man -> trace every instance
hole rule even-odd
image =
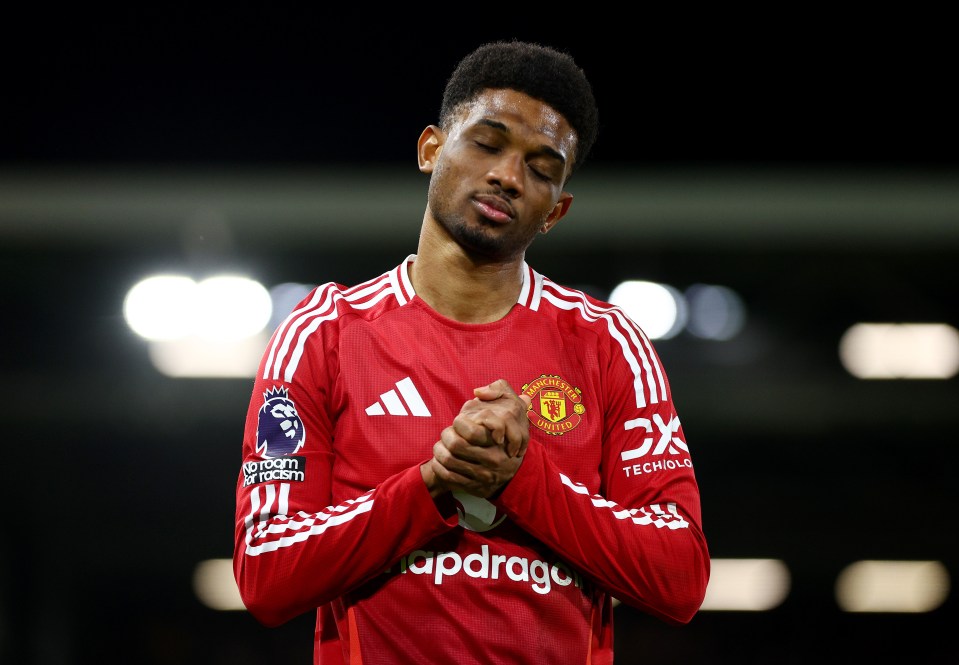
[[[524,253],[539,233],[546,233],[566,215],[573,197],[564,188],[593,145],[598,118],[590,83],[569,55],[540,45],[513,41],[485,44],[459,63],[445,89],[438,125],[425,128],[418,141],[419,169],[431,177],[417,253],[380,276],[350,288],[332,282],[318,287],[277,327],[261,362],[246,420],[242,467],[237,486],[235,574],[245,604],[258,620],[271,627],[316,608],[315,661],[319,663],[612,663],[612,598],[676,625],[690,622],[703,599],[710,569],[695,475],[665,373],[647,337],[620,309],[553,282],[527,266]]]

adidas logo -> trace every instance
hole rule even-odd
[[[390,390],[380,395],[380,400],[366,408],[367,415],[374,416],[384,415],[388,413],[395,416],[406,416],[411,414],[415,416],[426,417],[432,416],[409,376],[395,383],[396,390]]]

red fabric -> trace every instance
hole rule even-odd
[[[249,405],[237,491],[235,571],[242,597],[253,615],[269,627],[318,608],[315,661],[322,664],[413,662],[587,664],[612,663],[612,597],[671,623],[689,622],[703,600],[710,562],[701,524],[699,493],[687,445],[658,356],[641,330],[614,307],[558,285],[527,268],[524,289],[513,311],[497,323],[470,325],[444,319],[416,296],[406,274],[409,259],[393,270],[356,287],[321,285],[279,326],[265,352]],[[500,377],[532,396],[530,446],[518,473],[494,503],[463,497],[433,503],[417,469],[474,389]],[[291,403],[300,422],[280,435],[263,435],[275,420],[291,413]]]

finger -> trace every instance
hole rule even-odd
[[[455,417],[453,423],[449,429],[466,443],[481,446],[489,446],[495,444],[490,435],[490,431],[484,423],[485,418],[481,414],[465,413],[461,413]]]
[[[518,419],[523,418],[517,406],[499,400],[495,403],[488,403],[484,408],[477,410],[472,410],[459,414],[454,421],[454,429],[466,440],[475,445],[486,446],[498,445],[503,447],[507,442],[508,438],[515,435]]]
[[[473,488],[490,482],[493,477],[493,472],[486,466],[491,464],[495,469],[495,463],[490,460],[471,461],[458,456],[455,452],[446,447],[442,441],[438,441],[434,446],[434,456],[431,462],[436,462],[430,466],[436,475],[446,487],[452,489],[469,487]],[[473,449],[481,452],[487,449],[473,447]]]
[[[532,401],[531,396],[524,394],[517,395],[505,381],[501,380],[487,386],[474,389],[477,398],[466,401],[461,409],[461,413],[481,410],[496,405],[504,405],[510,408],[515,408],[523,411],[527,411]]]
[[[462,438],[453,428],[449,426],[441,434],[440,440],[434,445],[434,456],[449,468],[473,478],[478,477],[478,469],[495,465],[497,452],[503,449],[487,441],[481,444],[476,444]],[[435,450],[437,446],[442,447],[441,451]],[[485,432],[485,428],[480,428]]]
[[[484,409],[483,411],[473,414],[463,415],[467,418],[483,429],[490,444],[502,446],[506,441],[510,418],[493,409]]]
[[[457,457],[447,446],[443,440],[435,442],[433,449],[433,459],[444,471],[438,475],[445,481],[449,479],[450,474],[455,474],[461,477],[471,477],[472,468],[472,464]]]
[[[470,479],[464,477],[457,473],[451,471],[435,458],[432,458],[429,463],[430,472],[440,486],[447,490],[454,490],[461,489],[471,483]]]
[[[521,421],[512,421],[507,432],[507,439],[506,452],[509,457],[515,457],[525,451],[529,438],[529,432],[528,419],[525,412],[520,416]]]
[[[437,456],[430,460],[430,469],[439,484],[447,490],[459,490],[485,498],[491,496],[502,488],[514,476],[522,461],[521,459],[508,459],[501,447],[481,449],[492,456],[481,465],[465,463],[448,454],[448,449],[437,450]]]
[[[510,385],[505,379],[499,379],[487,385],[479,387],[474,389],[474,396],[485,401],[490,401],[505,397],[515,396],[515,392]]]
[[[527,413],[530,401],[528,397],[526,399],[506,398],[498,400],[494,403],[490,403],[488,408],[475,415],[475,419],[490,431],[490,435],[497,445],[504,446],[509,457],[514,457],[524,449],[529,437],[529,421]]]
[[[482,423],[484,427],[501,433],[506,424],[509,420],[518,418],[523,415],[528,408],[531,399],[519,399],[515,394],[511,394],[487,400],[477,398],[464,403],[459,415],[470,417],[475,423]],[[500,444],[504,441],[500,435],[495,441]],[[491,397],[498,393],[490,392],[488,396]]]
[[[527,400],[522,400],[515,397],[505,397],[489,402],[475,400],[464,406],[464,410],[457,416],[464,418],[463,422],[457,424],[457,429],[463,437],[478,445],[504,445],[509,438],[514,438],[527,429],[527,415],[528,405]],[[480,425],[487,430],[489,441],[485,441],[483,437],[473,430],[469,423]]]
[[[515,457],[520,451],[524,449],[529,437],[528,428],[528,419],[525,413],[509,413],[507,418],[497,413],[485,412],[472,416],[475,423],[481,425],[487,434],[486,440],[480,442],[478,438],[467,441],[473,445],[485,447],[495,446],[504,450],[508,457]]]

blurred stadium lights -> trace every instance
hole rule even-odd
[[[840,339],[839,350],[840,360],[847,371],[855,377],[863,379],[950,379],[959,372],[959,330],[945,323],[859,323],[850,327]]]
[[[269,290],[254,280],[237,276],[214,276],[198,282],[183,275],[156,275],[137,282],[129,291],[123,303],[124,316],[130,328],[150,343],[150,358],[157,370],[170,377],[253,377],[260,357],[268,340],[267,336],[314,287],[308,284],[282,283]],[[959,373],[959,331],[947,324],[859,323],[849,328],[839,341],[839,356],[844,368],[853,376],[864,379],[948,379]],[[622,308],[653,339],[671,339],[684,329],[697,338],[721,341],[730,340],[742,330],[746,317],[745,305],[735,291],[720,285],[694,284],[682,292],[667,284],[629,279],[617,285],[609,294],[609,302]]]
[[[178,339],[189,334],[194,312],[196,283],[188,277],[176,275],[156,275],[140,281],[128,291],[123,304],[124,318],[131,329],[146,340]]]
[[[200,602],[212,609],[220,611],[227,611],[244,610],[245,606],[242,601],[235,581],[231,559],[210,559],[198,563],[194,569],[193,580],[193,589]]]
[[[269,320],[273,309],[269,293],[260,283],[245,277],[226,275],[210,277],[199,282],[182,275],[156,275],[142,280],[131,288],[124,300],[123,311],[128,324],[137,334],[148,340],[171,340],[193,335],[212,340],[240,339],[262,332]]]
[[[763,611],[770,610],[780,605],[789,593],[791,581],[789,570],[781,560],[773,559],[713,559],[711,563],[711,573],[702,610],[729,611]]]
[[[149,342],[149,358],[154,367],[164,375],[173,378],[249,378],[255,376],[258,365],[269,339],[265,331],[255,335],[237,339],[216,340],[197,336],[185,337],[173,340],[158,340]]]
[[[789,593],[790,577],[788,569],[782,561],[771,559],[712,559],[712,574],[702,610],[718,610],[761,611],[773,609],[781,603]],[[193,578],[194,591],[201,602],[212,609],[224,611],[245,609],[238,592],[230,559],[214,559],[199,562],[195,568]]]
[[[281,283],[268,290],[255,280],[236,276],[215,276],[198,282],[187,276],[167,274],[148,277],[135,284],[127,293],[123,306],[124,316],[130,328],[149,343],[150,360],[159,372],[172,377],[253,377],[270,332],[311,292],[315,285],[296,283]],[[725,286],[695,284],[682,293],[673,286],[640,280],[621,282],[610,294],[609,301],[621,307],[653,339],[669,339],[685,329],[698,338],[722,341],[731,339],[743,328],[745,309],[738,294]]]
[[[123,304],[124,317],[132,330],[148,341],[150,360],[161,373],[173,377],[248,377],[254,375],[262,352],[268,340],[264,333],[271,318],[273,306],[270,294],[262,284],[245,277],[229,275],[213,276],[198,282],[189,277],[180,275],[156,275],[141,280],[128,291]]]
[[[622,308],[625,313],[636,322],[651,339],[670,339],[681,331],[686,324],[687,308],[685,299],[673,286],[642,280],[628,280],[620,283],[613,288],[609,296],[609,302]]]
[[[933,611],[946,600],[950,588],[949,575],[942,563],[935,561],[873,561],[855,562],[840,572],[835,587],[837,603],[844,612],[860,612],[916,613]],[[791,590],[791,575],[783,560],[754,558],[732,559],[714,558],[711,563],[711,575],[701,611],[734,611],[757,612],[773,610],[785,601]],[[237,588],[230,559],[212,559],[199,562],[194,569],[193,584],[195,595],[205,606],[218,611],[245,610]]]
[[[622,308],[643,330],[652,339],[670,339],[684,330],[701,339],[725,341],[733,338],[743,329],[746,316],[745,306],[739,295],[730,288],[719,285],[693,284],[683,292],[671,285],[641,280],[626,280],[615,286],[609,296],[609,302]]]
[[[889,561],[863,560],[851,564],[841,571],[836,583],[835,592],[837,604],[845,612],[919,613],[932,611],[939,607],[949,595],[950,583],[948,572],[942,563],[935,561]]]
[[[746,309],[741,297],[732,289],[721,285],[693,284],[685,290],[684,295],[689,307],[689,313],[686,330],[693,335],[705,339],[723,341],[729,340],[736,336],[745,325]]]

